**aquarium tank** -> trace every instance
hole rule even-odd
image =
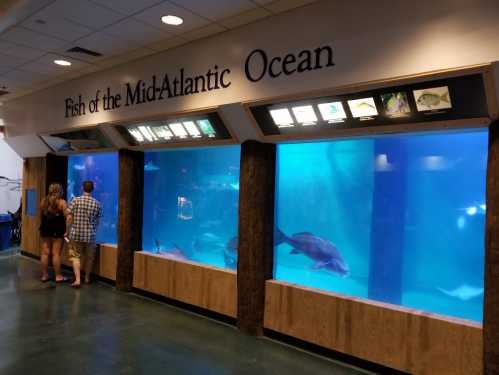
[[[277,154],[274,277],[279,280],[354,297],[359,297],[469,320],[482,321],[483,307],[485,195],[488,133],[484,130],[454,132],[390,135],[323,142],[279,145]]]
[[[92,194],[102,205],[103,211],[103,215],[100,221],[96,238],[97,243],[117,244],[118,201],[119,190],[118,183],[119,179],[118,164],[118,154],[114,152],[96,153],[74,154],[69,156],[68,165],[68,201],[70,202],[73,198],[82,194],[82,186],[84,181],[89,180],[94,181],[94,191]]]
[[[222,268],[237,269],[237,249],[240,147],[236,146],[202,148],[145,152],[144,179],[143,250],[168,258],[181,261],[191,261]]]

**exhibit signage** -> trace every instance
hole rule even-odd
[[[126,82],[119,92],[112,91],[110,87],[97,90],[91,98],[86,98],[81,94],[65,98],[65,118],[76,117],[103,111],[114,110],[124,106],[128,107],[150,102],[165,100],[171,98],[194,95],[200,93],[226,89],[232,85],[231,76],[231,69],[214,64],[201,74],[193,74],[182,68],[175,72],[167,72],[160,74],[154,74],[148,78],[141,79],[135,82]],[[326,45],[311,49],[306,49],[296,53],[289,53],[282,56],[271,56],[262,49],[256,49],[249,53],[244,62],[245,77],[249,82],[256,83],[266,77],[273,79],[331,67],[335,65],[333,59],[333,47]]]

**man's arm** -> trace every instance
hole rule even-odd
[[[73,222],[73,211],[76,203],[74,199],[73,199],[70,204],[69,207],[67,207],[65,211],[66,221],[66,232],[64,236],[66,237],[69,235],[71,226]]]

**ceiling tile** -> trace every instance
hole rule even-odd
[[[15,68],[20,65],[30,60],[27,59],[8,55],[7,55],[0,52],[0,67],[6,67]]]
[[[265,5],[275,1],[276,0],[252,0],[253,2],[258,4],[261,5]]]
[[[100,53],[105,57],[108,57],[125,52],[126,50],[130,49],[130,45],[126,42],[120,39],[102,32],[96,32],[92,34],[75,42],[74,45],[77,46]],[[86,57],[82,55],[81,58],[88,61],[96,60],[95,58],[90,56]]]
[[[200,39],[228,30],[223,27],[219,25],[213,23],[211,24],[203,27],[186,33],[181,35],[183,39],[184,38],[190,41]]]
[[[157,42],[170,36],[169,34],[132,18],[128,18],[103,30],[105,33],[125,41],[131,47],[135,46],[137,47]]]
[[[31,48],[14,43],[11,43],[6,41],[0,40],[0,51],[4,54],[16,57],[24,58],[29,59],[34,59],[41,56],[47,52],[45,52],[38,49]]]
[[[173,0],[172,2],[176,4],[192,11],[197,14],[212,20],[217,20],[233,16],[237,14],[257,7],[257,5],[248,0],[219,0],[215,1],[197,0]]]
[[[244,12],[238,15],[221,20],[216,22],[228,28],[235,28],[255,21],[272,15],[271,11],[259,7],[254,9]]]
[[[36,73],[20,70],[13,70],[0,76],[0,85],[5,84],[8,88],[19,87],[24,87],[38,83],[42,82],[51,78],[42,74]]]
[[[63,40],[32,31],[21,27],[14,27],[8,31],[1,34],[0,39],[24,45],[29,47],[43,50],[48,51],[60,48],[67,44],[67,42]]]
[[[127,15],[131,15],[147,8],[151,7],[164,1],[165,0],[89,0],[92,2],[100,5],[105,6],[118,12]]]
[[[185,39],[180,37],[175,36],[170,38],[169,38],[159,42],[148,45],[146,47],[153,50],[157,52],[163,51],[186,43],[189,42]]]
[[[163,2],[163,3],[148,9],[134,16],[134,18],[138,19],[152,26],[160,28],[172,34],[180,34],[209,24],[210,21],[191,12],[183,8],[170,3],[171,2]],[[184,22],[178,26],[167,25],[161,22],[161,17],[165,15],[174,15],[182,18]]]
[[[112,24],[124,18],[123,15],[110,9],[85,0],[80,0],[76,1],[72,0],[58,0],[45,9],[56,17],[64,18],[68,20],[93,29],[99,29]]]
[[[265,8],[269,10],[274,13],[278,13],[293,9],[302,6],[318,1],[316,0],[278,0],[271,3],[265,5]]]
[[[21,24],[25,28],[59,38],[68,41],[73,41],[86,35],[87,35],[93,31],[89,28],[70,21],[57,14],[52,13],[49,9],[46,8],[41,11],[36,13]],[[46,23],[40,23],[40,21],[44,21]]]
[[[71,66],[67,67],[56,65],[53,61],[61,57],[61,56],[54,54],[47,54],[40,58],[35,61],[29,63],[22,66],[21,69],[25,71],[50,75],[52,76],[66,74],[67,72],[76,71],[84,68],[90,65],[85,62],[74,59],[68,58],[65,56],[61,58],[69,61],[73,64]]]
[[[110,67],[122,64],[126,62],[130,61],[156,53],[156,52],[150,49],[146,48],[139,48],[134,50],[133,50],[118,56],[112,57],[98,62],[97,65],[104,67]]]

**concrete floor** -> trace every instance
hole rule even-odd
[[[73,290],[67,285],[43,284],[38,281],[39,273],[37,262],[20,256],[2,256],[0,260],[0,374],[73,374],[204,374],[242,374],[275,375],[280,374],[349,375],[365,373],[266,339],[258,339],[240,334],[235,328],[139,296],[116,292],[113,288],[105,284],[97,283],[79,290]]]

